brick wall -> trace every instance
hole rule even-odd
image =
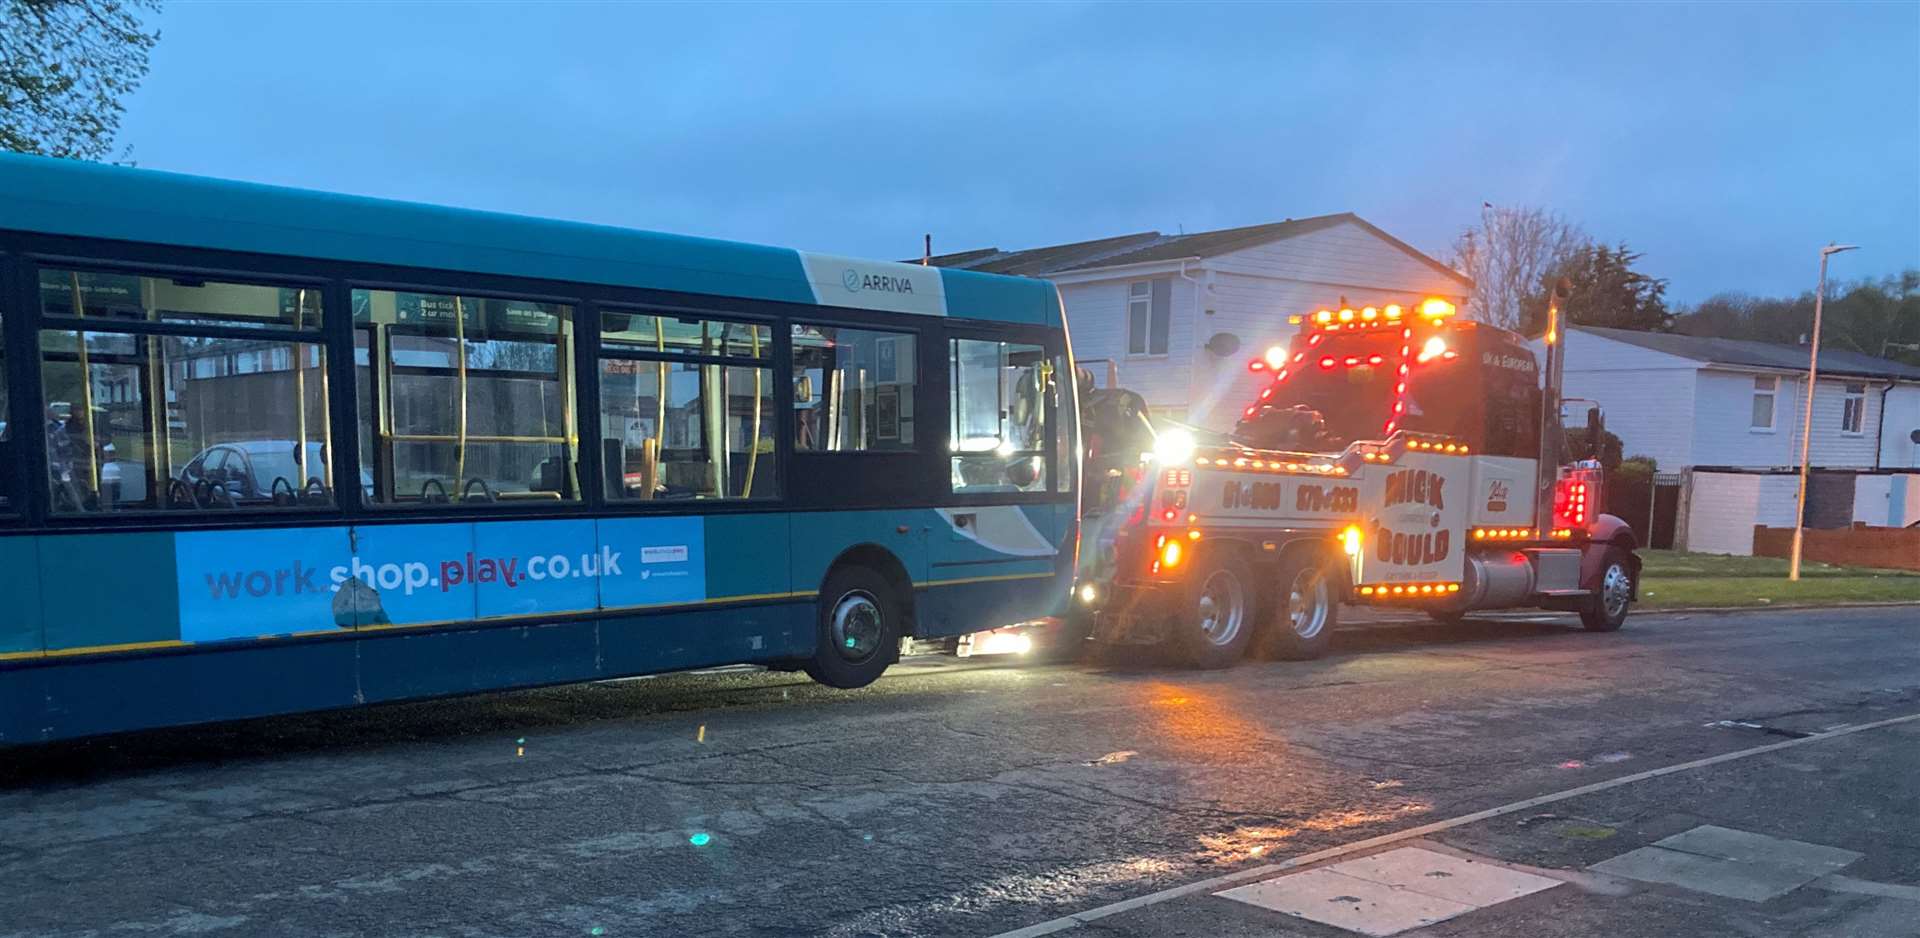
[[[1850,528],[1834,530],[1805,529],[1803,533],[1802,559],[1830,564],[1920,571],[1920,528],[1891,528],[1857,525]],[[1790,555],[1793,530],[1789,527],[1778,528],[1756,525],[1753,530],[1753,555],[1785,558]]]

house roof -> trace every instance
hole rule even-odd
[[[1012,251],[988,248],[931,257],[932,265],[992,273],[1031,276],[1041,276],[1126,265],[1216,256],[1263,244],[1279,241],[1350,223],[1359,226],[1416,259],[1470,287],[1472,280],[1395,238],[1351,212],[1347,212],[1257,225],[1173,235],[1150,231],[1080,242]]]
[[[1578,325],[1578,331],[1664,353],[1715,365],[1800,371],[1807,371],[1809,352],[1805,346],[1777,344],[1757,341],[1648,332]],[[1822,375],[1920,380],[1920,367],[1828,346],[1821,349],[1817,366]]]

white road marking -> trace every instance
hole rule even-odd
[[[1064,931],[1123,912],[1200,893],[1214,892],[1272,877],[1286,871],[1367,850],[1425,836],[1485,820],[1642,781],[1846,736],[1879,728],[1920,721],[1920,712],[1704,758],[1581,786],[1342,845],[1151,893],[992,936],[990,938],[1035,938]]]

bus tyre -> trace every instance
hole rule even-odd
[[[897,659],[905,612],[890,583],[877,572],[862,566],[846,566],[832,571],[822,589],[818,606],[816,653],[802,665],[807,674],[817,682],[834,688],[853,689],[871,684]]]
[[[1262,657],[1283,660],[1309,660],[1324,657],[1338,619],[1340,586],[1336,566],[1326,552],[1297,550],[1288,554],[1279,564],[1275,591],[1276,611],[1263,631],[1261,646]]]
[[[1257,619],[1257,590],[1246,563],[1227,550],[1202,552],[1185,586],[1172,619],[1170,641],[1174,657],[1187,666],[1202,669],[1217,669],[1231,666],[1244,657]]]
[[[1603,558],[1598,580],[1592,588],[1593,592],[1581,609],[1580,616],[1584,628],[1590,631],[1603,632],[1615,631],[1622,627],[1628,615],[1633,589],[1632,572],[1627,554],[1618,547],[1608,547]]]

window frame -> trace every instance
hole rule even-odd
[[[957,497],[945,494],[944,453],[925,452],[897,468],[910,475],[911,491],[862,493],[842,484],[835,491],[802,492],[789,420],[776,423],[778,498],[650,502],[605,500],[598,459],[582,459],[580,502],[427,507],[394,513],[363,501],[358,479],[360,414],[355,391],[354,338],[350,296],[352,287],[450,293],[571,304],[576,309],[576,379],[580,408],[598,408],[597,350],[601,308],[770,323],[779,407],[791,406],[790,325],[796,322],[915,335],[919,351],[916,418],[946,427],[943,329],[967,329],[969,337],[1038,342],[1056,357],[1066,354],[1066,336],[1057,325],[907,314],[836,306],[807,299],[725,296],[652,287],[312,256],[267,254],[147,241],[123,241],[41,232],[0,230],[0,302],[7,303],[6,347],[12,412],[36,416],[44,410],[40,385],[38,267],[51,266],[316,288],[328,314],[315,339],[327,356],[328,404],[334,447],[329,455],[336,480],[334,506],[217,513],[162,510],[50,515],[48,494],[32,473],[46,471],[46,440],[40,431],[19,435],[14,458],[27,474],[18,498],[0,509],[0,532],[92,533],[159,532],[503,520],[564,520],[641,513],[676,515],[764,514],[796,510],[857,510],[936,506]],[[600,428],[589,409],[575,425],[583,455],[600,451]],[[1070,480],[1064,491],[984,497],[982,503],[1073,499],[1078,480]],[[241,326],[245,338],[260,339],[262,327]],[[1061,433],[1065,417],[1056,412],[1050,424]]]
[[[11,268],[14,281],[6,295],[29,311],[31,334],[8,348],[14,366],[31,360],[31,390],[36,415],[45,414],[43,333],[65,331],[133,336],[228,339],[320,347],[329,387],[323,398],[328,426],[336,445],[327,458],[335,482],[328,505],[258,505],[241,510],[185,509],[165,507],[118,508],[110,511],[56,511],[44,480],[36,480],[26,488],[35,495],[32,517],[49,528],[160,524],[168,528],[194,528],[204,526],[263,526],[339,514],[345,494],[337,461],[340,419],[335,383],[333,333],[338,316],[329,313],[336,301],[329,278],[315,274],[254,267],[198,266],[29,250],[20,253]],[[67,315],[47,315],[40,299],[40,273],[47,269],[141,277],[186,278],[274,288],[309,288],[317,293],[323,320],[307,330],[279,324],[229,326],[141,320],[103,320]],[[26,452],[36,470],[45,470],[49,458],[43,415],[35,420],[37,445]],[[169,481],[155,477],[146,480],[159,491],[156,500],[165,498]],[[358,499],[358,482],[351,487],[352,497]]]
[[[941,364],[937,404],[940,409],[938,447],[931,447],[939,465],[935,491],[936,504],[957,506],[1058,503],[1063,499],[1078,499],[1078,480],[1062,478],[1075,467],[1060,465],[1062,435],[1068,433],[1060,405],[1073,400],[1065,387],[1057,393],[1043,394],[1045,439],[1041,448],[1045,465],[1043,472],[1044,484],[1029,492],[953,492],[950,479],[950,433],[953,417],[948,356],[954,340],[988,341],[1041,347],[1046,360],[1057,363],[1067,357],[1064,335],[1042,326],[948,320],[944,328],[928,335],[939,340],[938,357]],[[1053,379],[1058,384],[1072,377],[1056,373]],[[1068,460],[1075,460],[1074,454],[1067,452]]]
[[[593,303],[591,354],[576,354],[578,361],[592,376],[592,420],[575,419],[582,453],[587,453],[589,425],[592,431],[592,457],[581,460],[594,469],[596,511],[680,514],[704,514],[712,510],[763,509],[782,505],[787,501],[792,450],[790,445],[791,369],[789,328],[796,317],[757,313],[729,307],[722,298],[714,308],[616,300]],[[603,460],[603,405],[601,361],[616,360],[767,368],[772,374],[774,466],[772,475],[773,493],[763,497],[735,496],[670,500],[612,497],[607,492]],[[611,313],[733,322],[767,327],[771,333],[763,358],[668,351],[662,352],[616,346],[609,350],[601,339],[604,315]],[[583,488],[587,483],[584,464],[581,475]],[[584,329],[578,329],[578,341],[584,342]],[[588,389],[583,385],[579,397],[584,400]]]
[[[1868,387],[1865,382],[1842,382],[1841,434],[1845,436],[1864,436],[1864,418],[1867,402],[1866,392]]]
[[[573,499],[516,499],[467,502],[456,496],[445,502],[387,502],[365,497],[358,487],[359,472],[364,465],[373,474],[376,496],[380,485],[378,433],[374,433],[375,451],[371,462],[363,462],[357,446],[364,416],[377,417],[377,406],[373,415],[361,415],[358,400],[357,339],[365,327],[378,324],[356,322],[353,316],[352,296],[355,291],[408,293],[457,296],[479,300],[517,301],[567,306],[572,317],[573,373],[567,376],[565,359],[556,362],[555,376],[565,375],[574,388],[575,412],[567,415],[562,401],[562,421],[571,418],[577,457],[586,451],[579,410],[589,391],[580,381],[584,341],[581,320],[590,304],[581,294],[554,294],[495,289],[459,281],[417,280],[388,280],[353,276],[337,282],[346,306],[337,318],[346,322],[346,362],[348,377],[344,390],[354,418],[350,427],[356,446],[356,462],[350,468],[361,510],[374,514],[397,514],[409,517],[443,512],[455,519],[477,519],[493,509],[513,515],[541,511],[572,515],[597,504],[589,495],[585,458],[576,469],[578,491]],[[369,337],[369,391],[377,402],[384,377],[375,361],[375,345]],[[597,317],[593,341],[598,342]],[[592,388],[597,403],[597,383]],[[336,479],[345,477],[336,470]]]
[[[1172,311],[1172,278],[1167,275],[1127,281],[1126,331],[1127,337],[1127,357],[1133,359],[1162,359],[1170,356]],[[1164,283],[1167,300],[1164,311],[1165,335],[1163,347],[1157,350],[1153,348],[1156,291]],[[1133,310],[1142,300],[1146,306],[1146,314],[1143,320],[1145,335],[1135,336],[1133,323]],[[1136,295],[1133,291],[1136,286],[1146,286],[1145,295]],[[1139,351],[1134,350],[1136,337],[1139,341]]]
[[[1779,394],[1781,381],[1779,375],[1752,375],[1752,382],[1749,386],[1750,405],[1757,403],[1760,397],[1764,395],[1769,399],[1768,411],[1769,421],[1765,426],[1752,423],[1751,408],[1749,433],[1773,433],[1777,431]],[[1761,381],[1771,382],[1771,389],[1762,390],[1759,385]]]
[[[40,379],[38,361],[28,364],[28,350],[37,352],[38,329],[28,327],[29,316],[22,303],[24,291],[17,287],[21,258],[14,252],[0,246],[0,381],[6,384],[6,412],[0,414],[10,428],[8,440],[12,453],[0,454],[0,460],[11,455],[10,465],[0,467],[10,488],[0,494],[0,528],[23,525],[34,512],[39,488],[34,469],[46,464],[43,419],[37,416],[30,423],[36,432],[22,433],[17,416],[23,405],[31,405],[30,413],[44,413],[37,386],[28,397],[22,379],[28,371],[36,387]],[[24,342],[21,333],[28,333],[34,341]]]

